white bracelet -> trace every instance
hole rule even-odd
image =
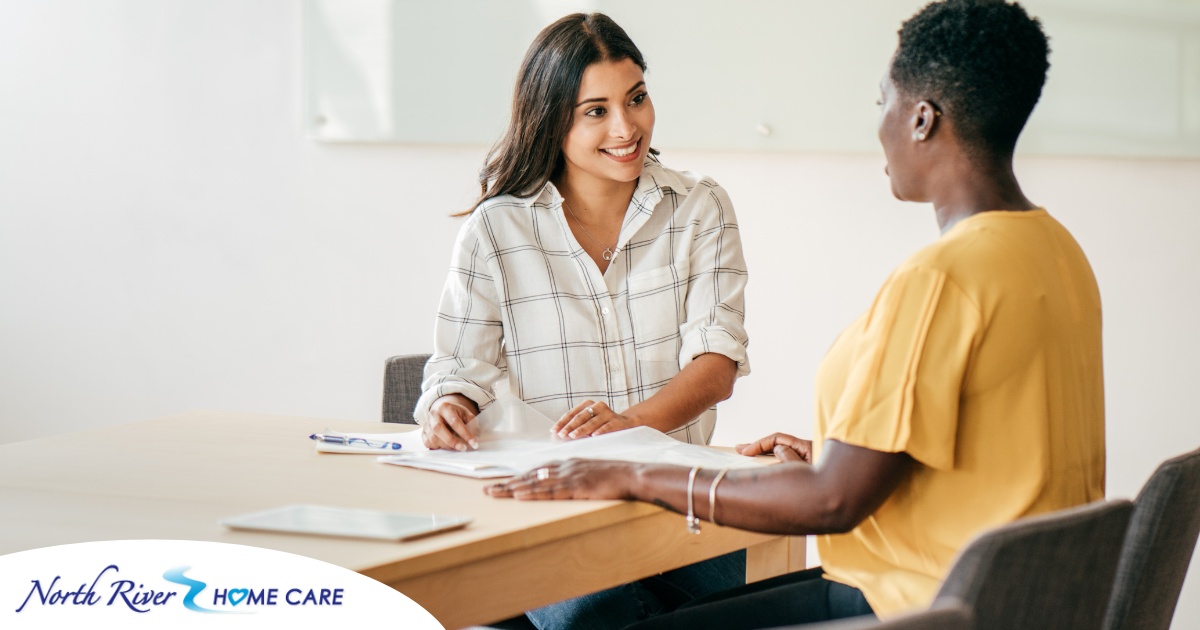
[[[716,502],[716,490],[718,485],[729,470],[729,468],[724,468],[719,471],[710,486],[709,493],[710,522],[714,524],[718,524],[715,518]]]
[[[701,467],[697,465],[690,470],[687,487],[687,513],[686,518],[688,531],[694,534],[700,534],[700,521],[695,515],[694,511],[693,494],[696,476]]]

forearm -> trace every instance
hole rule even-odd
[[[719,470],[706,468],[698,472],[692,493],[693,510],[697,517],[707,521],[712,513],[718,523],[758,532],[795,535],[806,534],[842,533],[850,530],[880,507],[912,470],[914,462],[906,453],[882,452],[828,440],[822,458],[815,466],[798,462],[758,468],[729,471],[717,488],[715,512],[711,510],[708,492]],[[686,514],[688,469],[676,466],[648,465],[630,469],[629,496]]]
[[[814,468],[806,464],[796,463],[729,471],[718,485],[715,518],[719,524],[757,532],[790,535],[840,533],[852,528],[839,507],[839,503]],[[634,470],[630,498],[652,503],[682,514],[687,514],[687,487],[689,468],[666,465],[644,465]],[[706,468],[698,472],[692,494],[694,514],[702,520],[710,520],[709,490],[720,469]]]
[[[664,432],[676,429],[691,421],[720,401],[727,399],[731,395],[737,375],[737,364],[726,356],[714,353],[706,353],[696,357],[665,386],[648,399],[625,410],[621,414],[638,424],[652,427]]]

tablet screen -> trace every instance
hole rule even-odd
[[[254,530],[336,536],[398,541],[407,540],[462,527],[471,522],[471,518],[432,514],[391,512],[313,505],[292,505],[223,519],[218,523],[234,529]]]

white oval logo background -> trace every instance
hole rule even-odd
[[[434,617],[402,593],[353,571],[317,560],[280,551],[214,542],[159,540],[134,540],[81,543],[38,549],[0,556],[0,628],[120,627],[239,628],[336,628],[348,622],[408,629],[444,630]]]

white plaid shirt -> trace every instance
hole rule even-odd
[[[503,196],[486,201],[469,216],[458,234],[435,328],[435,350],[424,372],[423,392],[414,411],[418,422],[424,421],[433,402],[442,395],[459,392],[484,407],[495,399],[495,385],[505,377],[512,393],[555,421],[585,398],[603,401],[618,413],[652,396],[696,356],[714,351],[737,362],[739,377],[749,372],[744,323],[744,289],[747,277],[737,222],[727,193],[710,179],[667,169],[649,158],[628,207],[610,266],[603,275],[572,234],[563,214],[561,196],[550,182],[530,198]],[[687,442],[705,444],[710,440],[716,418],[715,408],[669,434]]]

